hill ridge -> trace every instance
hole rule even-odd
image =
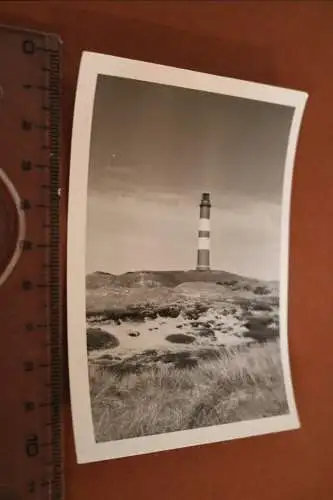
[[[96,271],[86,275],[86,287],[89,289],[104,287],[126,287],[126,288],[142,286],[149,287],[169,287],[173,288],[184,283],[199,282],[224,284],[229,285],[235,282],[241,282],[254,285],[257,284],[277,284],[278,280],[263,280],[249,277],[226,271],[220,270],[201,271],[193,270],[176,270],[164,271],[142,270],[140,271],[130,271],[116,275],[102,271]]]

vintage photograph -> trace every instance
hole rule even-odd
[[[287,319],[289,216],[293,162],[306,94],[181,70],[169,74],[167,67],[99,55],[88,54],[85,65],[81,63],[73,128],[69,233],[74,224],[71,253],[74,268],[69,268],[68,285],[81,294],[81,299],[69,297],[69,313],[73,326],[69,331],[71,394],[77,450],[82,448],[81,461],[90,461],[297,428],[300,424],[295,404],[289,365]],[[84,77],[90,84],[80,86]]]

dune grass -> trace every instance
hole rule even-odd
[[[217,353],[216,358],[207,360],[198,357],[198,363],[193,367],[177,368],[174,364],[154,363],[141,373],[120,376],[107,370],[107,365],[101,366],[91,363],[89,367],[92,410],[96,441],[98,442],[123,439],[222,424],[284,414],[289,412],[284,389],[279,347],[275,340],[267,343],[250,346],[246,349],[229,348]]]

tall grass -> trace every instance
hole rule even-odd
[[[96,442],[115,440],[209,426],[284,414],[289,411],[284,390],[282,370],[278,342],[270,343],[252,346],[247,349],[226,349],[212,360],[199,360],[197,367],[180,369],[170,364],[154,363],[142,373],[125,375],[121,377],[107,371],[107,366],[90,365],[90,381],[92,410]]]

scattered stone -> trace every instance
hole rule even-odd
[[[132,337],[136,337],[140,336],[140,332],[138,331],[132,331],[127,334]]]

